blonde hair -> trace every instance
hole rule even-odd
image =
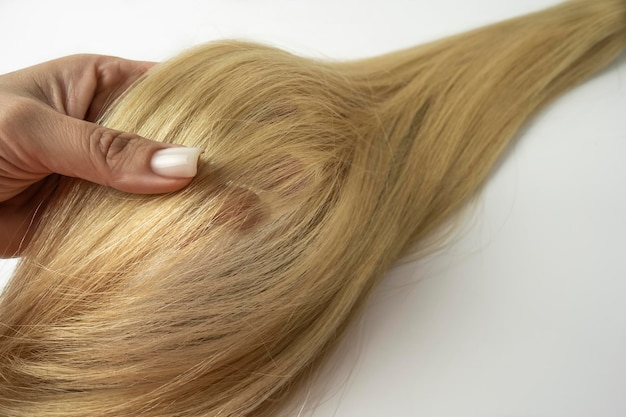
[[[336,63],[306,59],[269,47],[234,41],[203,45],[155,68],[111,108],[101,121],[104,125],[168,142],[201,147],[204,152],[199,174],[190,186],[180,192],[158,196],[131,195],[65,177],[43,216],[42,223],[0,301],[0,414],[14,416],[274,416],[305,374],[326,354],[375,284],[392,264],[439,229],[480,187],[497,158],[523,124],[539,107],[609,63],[626,46],[626,0],[580,0],[436,42],[358,62]]]

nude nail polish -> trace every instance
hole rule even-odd
[[[151,168],[154,173],[162,176],[176,178],[187,178],[195,176],[197,172],[198,159],[201,152],[201,148],[183,147],[175,147],[162,149],[154,153],[151,162]]]

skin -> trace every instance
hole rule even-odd
[[[18,256],[26,245],[37,223],[37,214],[51,194],[59,175],[76,177],[132,193],[151,194],[171,192],[182,188],[191,182],[191,178],[170,178],[154,174],[150,167],[151,157],[157,150],[173,146],[164,143],[154,142],[131,133],[112,130],[92,123],[111,102],[155,64],[147,62],[131,61],[114,57],[94,55],[76,55],[55,60],[0,76],[0,257]]]

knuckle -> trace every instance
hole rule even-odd
[[[102,127],[97,127],[91,134],[89,140],[92,155],[96,156],[98,165],[105,168],[114,175],[122,164],[130,158],[129,154],[133,143],[137,139],[126,133],[112,130]]]
[[[36,121],[37,114],[34,110],[32,100],[18,98],[7,102],[0,103],[0,133],[3,137],[16,138],[23,136],[24,131],[33,127]]]
[[[69,55],[68,56],[58,59],[63,61],[69,65],[74,65],[79,66],[83,68],[97,61],[98,55],[82,53],[77,54]]]

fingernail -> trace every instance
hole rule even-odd
[[[167,177],[183,178],[187,178],[195,176],[197,172],[198,159],[201,152],[201,148],[181,147],[173,147],[160,150],[155,152],[152,158],[151,163],[152,171],[159,175]]]

